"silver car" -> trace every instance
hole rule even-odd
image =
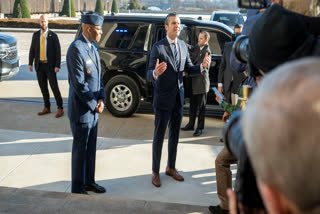
[[[19,73],[19,60],[17,48],[17,43],[16,39],[12,36],[4,33],[0,33],[0,81],[9,79]]]

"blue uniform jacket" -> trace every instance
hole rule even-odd
[[[180,97],[181,104],[183,105],[184,94],[183,79],[183,71],[188,72],[190,76],[200,75],[200,65],[193,65],[190,59],[188,50],[186,45],[184,41],[178,39],[179,57],[179,68],[176,68],[174,57],[169,43],[166,37],[153,45],[150,57],[148,70],[147,75],[147,80],[154,83],[153,107],[158,109],[165,110],[171,109],[175,103],[177,93],[179,93]],[[167,68],[165,72],[161,76],[160,74],[155,82],[153,76],[153,71],[155,68],[157,59],[159,59],[159,65],[162,61],[167,63]]]
[[[98,53],[97,48],[94,43],[94,50],[96,54],[97,60],[95,60],[95,57],[89,47],[82,33],[70,46],[68,50],[66,59],[69,77],[69,81],[70,85],[69,89],[68,108],[68,116],[71,122],[89,123],[98,118],[99,114],[95,112],[95,108],[99,99],[105,99],[105,93],[103,83],[101,76],[101,71],[100,58]]]

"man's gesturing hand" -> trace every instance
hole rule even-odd
[[[202,64],[203,68],[208,68],[210,66],[211,62],[211,57],[212,56],[208,55],[208,53],[206,53],[204,59],[203,58],[203,63]]]
[[[162,73],[166,70],[167,66],[167,63],[163,62],[159,64],[159,59],[157,59],[156,64],[156,66],[154,72],[155,76],[160,76],[158,75],[164,74]]]

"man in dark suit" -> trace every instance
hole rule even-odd
[[[73,136],[72,161],[72,185],[71,189],[72,193],[88,194],[87,191],[93,191],[97,193],[102,193],[106,192],[105,188],[95,183],[95,167],[96,149],[98,122],[99,115],[104,109],[104,105],[105,93],[101,73],[100,57],[95,43],[100,41],[102,33],[101,27],[103,23],[103,18],[99,13],[91,12],[82,15],[81,19],[82,29],[82,33],[70,46],[67,53],[67,63],[70,87],[69,87],[68,110],[68,115]]]
[[[159,188],[161,184],[159,174],[162,149],[163,142],[167,126],[169,124],[168,157],[168,162],[166,170],[166,174],[173,177],[175,180],[182,181],[185,179],[177,172],[175,166],[176,158],[180,127],[182,118],[184,94],[183,81],[183,70],[191,74],[189,75],[200,75],[200,71],[207,67],[210,63],[210,58],[206,56],[201,65],[193,65],[190,59],[188,50],[186,44],[177,38],[180,33],[180,19],[178,15],[174,13],[169,13],[165,20],[165,27],[167,34],[166,38],[163,39],[153,45],[151,52],[147,76],[148,80],[154,83],[153,106],[155,114],[155,126],[152,153],[152,184]]]
[[[193,130],[198,109],[199,109],[198,120],[197,128],[193,135],[194,136],[200,136],[204,128],[205,116],[205,107],[207,99],[207,94],[209,90],[210,85],[209,74],[209,68],[205,68],[201,74],[202,75],[191,77],[192,87],[192,95],[190,100],[189,117],[189,121],[187,125],[181,129],[185,131],[189,130]],[[193,64],[201,64],[206,54],[209,55],[211,54],[208,44],[210,37],[210,33],[204,31],[199,34],[198,41],[198,45],[194,48],[192,60]]]
[[[59,41],[58,37],[55,33],[48,29],[48,20],[46,15],[41,15],[40,20],[40,25],[41,29],[33,34],[32,41],[29,53],[29,69],[32,73],[33,69],[32,65],[34,61],[38,82],[43,96],[45,108],[37,115],[42,115],[46,114],[51,113],[50,106],[50,100],[48,88],[48,79],[57,104],[58,110],[55,116],[57,119],[63,115],[63,104],[61,95],[59,89],[57,80],[56,73],[59,72],[61,60],[61,50]]]
[[[237,93],[240,85],[244,78],[245,78],[243,73],[239,74],[233,71],[230,61],[230,57],[232,50],[233,42],[234,41],[225,43],[223,55],[221,63],[219,68],[218,79],[218,89],[221,94],[224,94],[225,99],[224,100],[229,103],[231,103],[235,106],[235,96],[231,94],[233,94]],[[234,35],[237,36],[241,34],[242,26],[243,25],[236,24],[234,28]],[[223,117],[224,122],[229,115],[225,113]]]

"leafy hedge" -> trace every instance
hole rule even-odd
[[[13,13],[13,17],[18,18],[31,18],[29,9],[28,7],[27,0],[15,0],[14,4]]]

